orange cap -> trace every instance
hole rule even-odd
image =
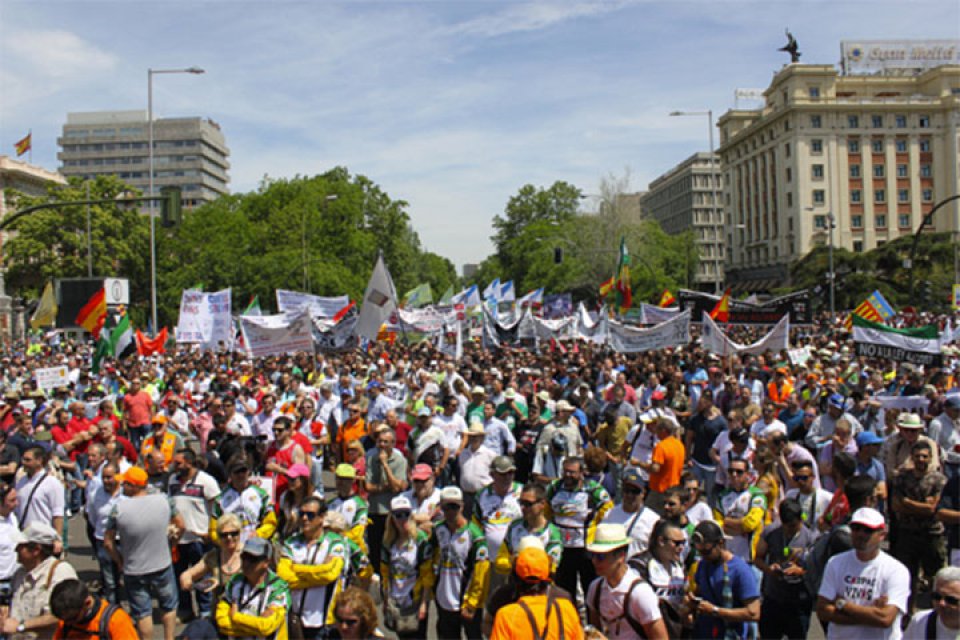
[[[168,424],[168,418],[163,415],[155,415],[152,419],[152,424],[161,424],[165,425]]]
[[[148,482],[148,477],[147,473],[143,468],[134,466],[130,468],[119,478],[121,482],[141,487],[145,487]]]
[[[529,547],[520,552],[516,560],[515,571],[518,577],[525,582],[529,583],[546,581],[550,579],[551,562],[549,557],[544,550],[533,547]]]

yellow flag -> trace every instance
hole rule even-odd
[[[43,326],[54,326],[58,309],[56,302],[52,283],[48,282],[40,299],[38,306],[30,320],[31,328],[35,330]]]

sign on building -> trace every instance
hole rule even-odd
[[[960,40],[841,40],[841,64],[845,74],[859,74],[898,70],[924,70],[946,65],[960,64]]]

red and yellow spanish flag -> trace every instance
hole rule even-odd
[[[600,298],[603,299],[613,290],[615,284],[616,278],[615,276],[612,276],[607,280],[600,284],[599,290]]]
[[[855,308],[847,317],[844,323],[847,330],[852,332],[853,328],[853,314],[860,317],[876,323],[884,324],[884,319],[882,315],[871,303],[868,298]]]
[[[676,299],[671,292],[667,289],[665,289],[662,294],[658,306],[661,308],[665,308],[675,304],[676,303]]]
[[[730,289],[728,288],[709,315],[714,320],[720,322],[729,322],[729,305]]]
[[[15,147],[16,153],[18,157],[23,155],[29,151],[32,147],[32,132],[27,134],[27,136],[20,140],[15,143]]]
[[[82,327],[93,335],[94,339],[98,339],[107,314],[107,307],[105,295],[105,288],[100,288],[81,309],[75,319],[76,324]]]

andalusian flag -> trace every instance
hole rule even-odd
[[[407,292],[401,306],[406,307],[417,308],[425,305],[431,303],[433,299],[431,287],[429,283],[424,283]]]
[[[629,268],[630,258],[627,248],[625,237],[621,237],[620,254],[616,283],[616,305],[619,309],[620,313],[625,313],[632,305],[632,293]]]
[[[23,155],[32,149],[32,132],[27,134],[27,136],[20,140],[15,143],[16,154],[18,157]]]
[[[450,285],[438,301],[438,305],[444,306],[448,306],[453,304],[454,291],[453,285]]]
[[[105,295],[105,288],[99,289],[81,309],[76,317],[75,321],[77,325],[82,327],[93,335],[95,340],[100,337],[100,333],[107,315],[107,307]]]
[[[673,305],[677,302],[675,296],[667,289],[665,289],[662,294],[658,305],[660,308],[664,308],[669,307]]]
[[[728,288],[718,302],[714,308],[709,314],[710,318],[719,322],[729,322],[729,301],[731,290]]]
[[[130,323],[128,315],[123,314],[118,321],[116,325],[112,330],[109,337],[112,355],[115,359],[121,357],[126,351],[134,346],[134,333]]]

